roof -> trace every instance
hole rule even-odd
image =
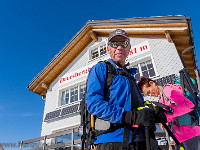
[[[53,58],[30,82],[27,88],[31,91],[42,96],[46,96],[46,92],[50,85],[69,65],[93,40],[96,41],[98,40],[98,37],[107,37],[110,32],[117,28],[120,28],[124,30],[128,33],[130,37],[153,38],[167,38],[169,42],[173,41],[176,47],[179,54],[183,51],[189,47],[194,45],[191,23],[190,17],[186,18],[182,14],[178,16],[164,16],[154,17],[132,18],[121,19],[101,20],[90,20],[86,22],[86,23],[74,36]],[[196,57],[194,49],[192,51],[188,51],[186,55],[183,56],[191,76],[195,78],[195,74],[194,69],[197,67],[196,62]]]

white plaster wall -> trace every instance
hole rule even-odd
[[[60,78],[64,75],[71,72],[83,67],[87,66],[88,64],[92,63],[90,62],[88,62],[89,58],[88,48],[92,46],[93,45],[97,44],[104,40],[106,40],[106,38],[100,38],[99,37],[98,42],[91,42],[83,51],[58,77],[50,86],[50,87],[47,92],[46,97],[43,120],[44,120],[45,117],[47,113],[54,111],[58,109],[65,108],[58,105],[58,100],[59,90],[85,81],[86,83],[87,76],[84,77],[80,79],[74,80],[71,82],[69,82],[60,86],[59,83]],[[64,117],[60,118],[53,119],[46,122],[43,121],[42,125],[41,136],[47,135],[51,134],[55,130],[67,128],[71,126],[75,126],[80,124],[80,117],[79,113],[75,113],[75,114],[68,115]],[[100,59],[96,60],[95,61],[96,62],[98,62]],[[93,63],[95,62],[93,60],[92,64]]]
[[[173,43],[169,43],[166,39],[159,39],[139,38],[131,38],[131,45],[135,45],[145,41],[149,41],[150,51],[147,52],[142,54],[135,57],[128,58],[127,61],[132,62],[138,62],[142,59],[148,56],[152,56],[153,61],[155,64],[155,68],[157,72],[157,77],[156,75],[155,79],[172,74],[178,74],[179,70],[182,69],[182,65],[180,60],[176,49]],[[83,67],[84,67],[92,63],[94,63],[94,61],[90,61],[88,63],[89,57],[89,55],[88,48],[101,42],[102,41],[107,40],[107,38],[104,37],[98,38],[98,42],[91,42],[85,49],[63,72],[50,86],[49,90],[47,91],[45,104],[43,121],[47,113],[63,108],[58,105],[58,98],[59,90],[71,86],[80,82],[86,81],[86,76],[80,79],[80,78],[76,80],[73,80],[73,82],[69,82],[60,86],[59,83],[60,78],[64,75],[71,72]],[[42,125],[41,136],[48,135],[52,133],[53,131],[66,128],[72,126],[79,125],[80,123],[80,117],[79,113],[73,113],[75,114],[68,115],[64,117],[59,118],[50,120],[46,122],[43,122]],[[100,58],[96,60],[95,61],[96,63],[97,62],[104,59],[105,58]]]
[[[155,63],[155,67],[158,73],[158,75],[155,79],[172,74],[178,74],[179,72],[183,67],[177,51],[175,47],[174,43],[172,43],[168,42],[168,40],[164,38],[158,39],[140,38],[132,38],[131,40],[131,44],[134,45],[138,44],[142,42],[147,41],[149,42],[150,50],[149,52],[142,54],[133,58],[128,59],[129,62],[135,62],[139,61],[147,56],[152,55],[153,61]]]

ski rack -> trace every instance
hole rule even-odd
[[[193,47],[195,46],[192,46],[188,48],[187,49],[180,53],[180,58],[182,62],[184,68],[179,71],[180,75],[180,79],[182,88],[183,89],[183,93],[185,93],[186,90],[189,91],[190,95],[191,94],[195,101],[195,106],[192,108],[190,109],[196,109],[198,106],[198,100],[199,102],[198,94],[198,90],[192,82],[190,78],[191,78],[188,70],[183,58],[183,54],[184,54],[190,50],[195,48]]]

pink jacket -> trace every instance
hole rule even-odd
[[[194,105],[190,100],[183,96],[183,92],[181,86],[177,84],[168,84],[164,86],[163,92],[167,98],[168,98],[175,102],[178,105],[171,104],[163,98],[161,98],[160,97],[159,102],[171,107],[174,111],[174,115],[170,115],[166,114],[167,120],[169,122],[173,121],[177,116],[180,116],[187,113],[192,111],[192,109],[191,109]],[[186,125],[178,127],[179,126],[174,125],[175,133],[176,138],[181,142],[185,141],[193,137],[198,136],[200,135],[200,126],[197,125],[192,128],[191,129],[191,125]],[[184,100],[185,98],[185,102]]]

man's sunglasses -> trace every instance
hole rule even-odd
[[[109,42],[109,44],[111,47],[116,48],[120,45],[125,48],[129,46],[129,42],[127,41],[115,42],[117,41],[111,41],[113,42]]]

